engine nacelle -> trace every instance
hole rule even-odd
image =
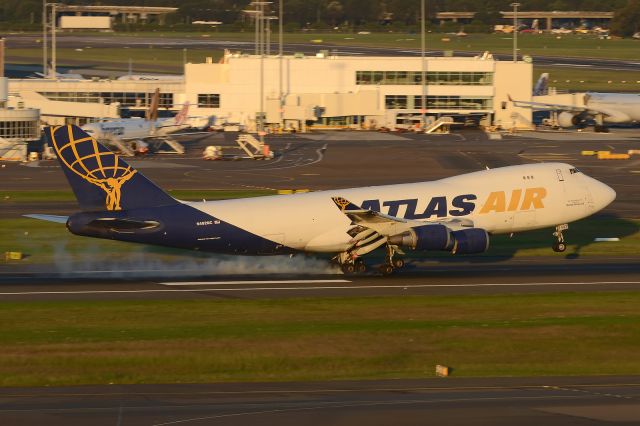
[[[389,237],[389,243],[393,245],[408,246],[415,250],[449,250],[453,248],[453,241],[451,231],[446,226],[437,224],[426,225],[413,228],[408,231],[398,235]]]
[[[455,241],[455,245],[453,249],[453,254],[473,254],[482,253],[488,250],[489,246],[489,234],[483,229],[475,228],[474,228],[451,232],[452,236]]]
[[[415,227],[401,234],[391,236],[388,240],[389,244],[408,247],[412,249],[421,251],[440,250],[450,251],[454,254],[473,254],[482,253],[488,250],[489,246],[489,235],[486,230],[478,228],[473,228],[456,231],[452,231],[444,225],[438,224],[434,224]]]
[[[578,126],[582,124],[586,121],[588,117],[581,113],[577,114],[570,113],[565,111],[566,112],[561,112],[558,116],[557,120],[560,127],[566,128],[567,127]]]

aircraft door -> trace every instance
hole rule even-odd
[[[565,178],[562,169],[556,169],[557,184],[554,186],[558,187],[559,191],[558,192],[560,196],[564,199],[566,199],[568,194],[567,195],[567,190]]]

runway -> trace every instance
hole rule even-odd
[[[51,271],[41,272],[12,273],[5,270],[0,276],[0,301],[83,300],[132,300],[183,299],[274,299],[304,297],[348,297],[383,296],[517,294],[600,291],[640,291],[640,265],[635,257],[598,260],[545,261],[538,259],[517,259],[508,261],[483,263],[459,262],[444,265],[433,262],[417,261],[392,276],[382,276],[373,272],[367,275],[345,275],[340,273],[320,275],[268,274],[258,275],[205,275],[204,271],[150,270],[94,270],[79,270],[57,274]]]
[[[619,423],[640,424],[640,376],[604,377],[489,378],[465,379],[461,378],[290,383],[256,383],[148,385],[119,385],[52,388],[0,388],[0,416],[3,425],[87,425],[132,425],[157,426],[180,425],[346,425],[509,425],[606,425]]]
[[[253,41],[215,40],[204,39],[200,37],[181,37],[177,38],[167,37],[125,36],[111,37],[64,34],[57,37],[58,48],[85,48],[89,46],[95,48],[109,48],[126,46],[136,48],[152,48],[202,50],[219,50],[226,49],[250,53],[254,51]],[[420,50],[415,48],[384,47],[339,45],[328,43],[317,44],[313,43],[284,43],[284,53],[290,55],[299,52],[310,55],[314,55],[320,50],[328,50],[335,54],[343,56],[421,56]],[[535,55],[534,60],[536,65],[548,67],[560,67],[586,69],[606,71],[640,71],[640,63],[636,60],[605,59],[597,58],[580,58],[545,56]],[[11,62],[11,49],[30,48],[40,45],[35,41],[41,37],[36,34],[14,34],[7,38],[8,56],[8,61]],[[455,51],[454,56],[476,56],[483,53],[478,51]],[[174,66],[157,65],[158,72],[176,72],[180,70]],[[511,60],[511,54],[493,54],[498,60]],[[69,64],[77,63],[77,67],[86,67],[88,62],[80,60],[76,61],[66,60]],[[433,51],[429,50],[427,56],[441,56],[443,51]],[[278,51],[275,42],[272,47],[273,52]],[[36,64],[33,71],[41,71]],[[109,71],[110,75],[114,74],[113,70]],[[85,72],[93,72],[88,68]],[[17,67],[16,72],[22,69]]]

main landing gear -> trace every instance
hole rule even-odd
[[[344,274],[349,274],[362,273],[366,272],[367,268],[362,258],[358,257],[353,257],[349,252],[343,252],[338,255],[332,259],[332,262],[340,267]]]
[[[343,252],[331,260],[340,267],[344,274],[361,274],[367,272],[367,267],[362,258],[360,257],[354,257],[350,252]],[[387,245],[385,261],[379,268],[379,272],[384,275],[391,275],[395,270],[403,268],[406,265],[404,259],[395,256],[398,254],[404,254],[395,246]]]
[[[568,229],[568,225],[565,224],[555,226],[555,231],[553,235],[556,239],[556,241],[552,247],[555,252],[564,252],[566,249],[566,245],[563,234],[563,231]]]
[[[399,251],[396,246],[388,245],[386,247],[387,254],[386,257],[386,262],[378,268],[383,275],[389,275],[393,273],[396,269],[400,269],[404,267],[405,263],[404,259],[400,258],[396,258],[395,256]]]
[[[340,265],[342,270],[345,274],[364,273],[367,269],[366,265],[362,259],[358,258],[342,264]]]

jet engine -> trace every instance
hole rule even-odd
[[[434,224],[415,227],[404,233],[389,237],[389,243],[393,245],[407,246],[415,250],[450,250],[453,246],[453,241],[451,235],[451,231],[446,226],[438,224]]]
[[[465,229],[457,231],[452,231],[444,225],[436,224],[415,227],[401,234],[392,236],[388,239],[389,244],[409,247],[414,250],[424,251],[435,250],[439,250],[450,251],[454,254],[472,254],[485,252],[489,246],[489,235],[484,229],[476,228]]]
[[[477,228],[464,229],[466,230],[454,231],[451,233],[455,243],[453,250],[452,250],[454,254],[473,254],[482,253],[488,250],[489,246],[489,236],[486,230]]]
[[[578,126],[584,123],[586,119],[582,114],[574,114],[564,111],[566,112],[561,112],[558,116],[558,123],[561,127],[565,128],[574,126]]]

